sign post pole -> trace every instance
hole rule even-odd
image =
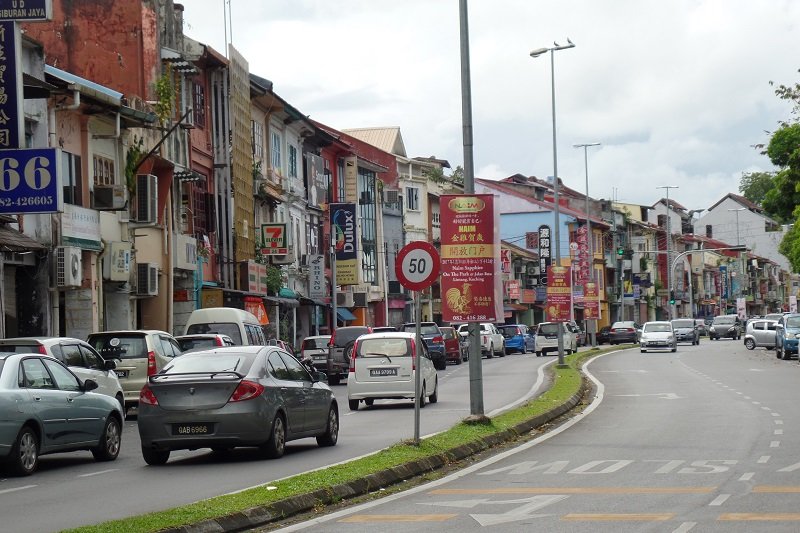
[[[415,392],[414,415],[414,444],[419,446],[420,436],[420,410],[423,399],[421,389],[421,351],[422,342],[421,331],[421,306],[420,291],[415,291],[414,295],[415,305],[415,319],[416,323],[415,332],[417,346],[420,348],[417,354],[417,360],[411,363],[415,365]]]

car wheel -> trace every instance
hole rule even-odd
[[[461,365],[463,361],[461,356],[460,353],[456,360],[456,365]]]
[[[147,464],[153,466],[157,466],[165,464],[168,460],[170,456],[170,450],[158,450],[143,446],[141,449],[143,458]]]
[[[433,392],[429,398],[430,404],[434,404],[438,402],[438,378],[436,378],[434,384],[434,388]]]
[[[640,349],[640,353],[646,353],[646,350],[644,349]]]
[[[39,460],[39,444],[37,435],[32,428],[28,426],[24,426],[20,431],[15,442],[8,459],[8,465],[11,471],[14,475],[23,476],[31,475],[37,469]]]
[[[272,430],[270,438],[261,447],[263,454],[268,458],[280,458],[285,453],[286,437],[286,432],[285,423],[281,414],[277,414],[272,424]]]
[[[490,345],[489,348],[487,356],[488,359],[490,359],[494,357],[494,349],[493,345]]]
[[[746,348],[749,350],[754,350],[755,346],[755,343],[753,339],[746,339],[744,343]]]
[[[677,347],[675,345],[671,350],[671,352],[675,353],[677,351]]]
[[[374,403],[374,399],[370,398],[369,399],[365,399],[364,402],[366,406],[372,406]]]
[[[122,415],[126,414],[124,399],[123,395],[120,393],[115,396],[115,397],[120,404],[121,410],[121,411],[124,414]]]
[[[328,384],[332,386],[339,385],[340,381],[340,376],[337,374],[333,374],[329,376],[328,377]]]
[[[120,452],[121,440],[121,429],[120,422],[113,416],[109,416],[106,422],[105,427],[97,447],[91,450],[96,461],[111,461],[116,459]]]
[[[352,400],[348,400],[349,409],[352,411],[357,411],[359,407],[359,400],[354,400],[350,399]]]
[[[423,382],[422,387],[421,394],[419,398],[419,404],[420,408],[424,408],[426,404],[427,397],[426,396],[426,389],[424,384]]]
[[[326,429],[325,433],[316,437],[318,445],[322,447],[326,447],[335,446],[338,440],[339,426],[339,421],[338,412],[334,405],[332,405],[329,410]]]

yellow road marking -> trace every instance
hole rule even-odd
[[[447,494],[452,495],[463,494],[706,494],[714,492],[718,487],[522,487],[518,488],[476,489],[437,489],[428,494]]]
[[[800,520],[800,513],[726,513],[719,516],[717,520],[724,521],[796,521]]]
[[[755,493],[800,493],[800,486],[779,486],[761,485],[753,487],[752,492]]]
[[[386,522],[442,522],[459,516],[455,514],[430,514],[428,515],[354,515],[338,521],[340,522],[351,523]]]
[[[675,513],[631,513],[629,514],[568,514],[561,517],[561,521],[668,521],[675,517]]]

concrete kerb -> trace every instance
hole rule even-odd
[[[288,498],[283,500],[232,514],[187,525],[160,530],[164,533],[228,533],[247,530],[269,524],[296,514],[310,511],[321,505],[330,505],[346,499],[367,495],[375,491],[439,469],[446,465],[466,458],[517,438],[547,423],[560,417],[577,406],[587,392],[585,378],[581,390],[564,403],[547,412],[495,434],[459,446],[437,455],[424,458],[377,472],[356,480]]]

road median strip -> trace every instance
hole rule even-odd
[[[592,349],[566,357],[567,366],[552,369],[551,387],[537,397],[516,408],[493,418],[490,424],[469,424],[462,422],[448,430],[424,439],[416,447],[409,441],[396,444],[374,454],[330,467],[271,482],[261,486],[217,497],[176,508],[69,530],[74,533],[117,532],[133,533],[140,532],[186,533],[239,531],[266,525],[300,513],[318,510],[341,501],[371,494],[382,489],[440,469],[482,452],[517,439],[562,416],[579,405],[588,389],[580,371],[581,366],[592,357],[618,348]]]

